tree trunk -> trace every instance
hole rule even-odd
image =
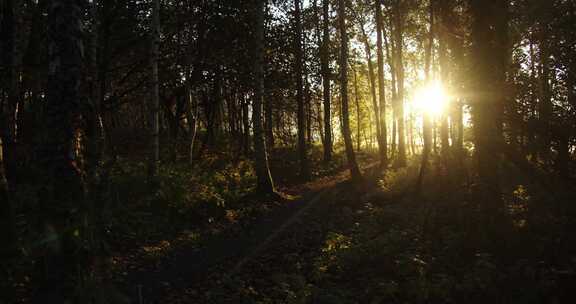
[[[94,0],[90,8],[90,13],[92,20],[91,36],[90,67],[90,81],[89,85],[90,95],[90,103],[86,115],[87,123],[86,127],[87,147],[86,152],[88,184],[93,187],[98,178],[102,156],[104,141],[104,133],[101,116],[101,93],[98,80],[99,50],[99,30],[100,22],[98,14],[98,1]]]
[[[423,112],[423,148],[420,169],[416,187],[416,193],[420,193],[424,177],[428,166],[431,149],[432,136],[431,123],[431,118],[428,112]],[[429,39],[425,55],[425,66],[424,68],[426,83],[430,83],[430,70],[431,60],[433,56],[434,34],[434,0],[431,0],[429,6],[429,14],[430,18],[429,31]]]
[[[356,111],[357,135],[356,133],[357,149],[357,151],[360,151],[361,143],[361,127],[360,106],[360,102],[358,86],[356,69],[355,71],[354,69],[354,92]]]
[[[474,139],[480,190],[482,195],[483,208],[488,218],[499,217],[503,211],[498,180],[498,168],[501,152],[500,145],[502,141],[498,120],[500,116],[499,109],[498,91],[494,95],[494,88],[502,87],[499,81],[503,78],[498,75],[496,54],[494,49],[495,33],[490,29],[494,27],[493,19],[498,0],[471,0],[472,26],[471,36],[472,42],[472,57],[474,70],[472,75],[474,75],[473,84],[474,93],[471,97],[472,111],[472,116],[474,127]],[[498,30],[508,30],[502,28]],[[492,219],[488,221],[494,223]]]
[[[440,75],[443,86],[446,88],[449,82],[449,67],[447,43],[447,34],[445,30],[447,26],[446,17],[447,12],[446,1],[440,1],[438,6],[441,23],[439,30],[439,43],[438,58],[440,69]],[[439,117],[440,121],[441,154],[445,165],[447,164],[450,149],[449,138],[449,125],[447,109],[443,110]]]
[[[268,96],[267,100],[265,100],[265,125],[264,123],[265,129],[265,135],[267,146],[268,149],[272,149],[274,147],[275,143],[274,135],[273,130],[273,101],[272,96]]]
[[[247,99],[243,95],[242,100],[242,113],[243,135],[243,147],[244,153],[246,156],[250,154],[250,132],[249,109],[249,103]]]
[[[385,141],[382,140],[381,127],[381,120],[379,117],[380,110],[379,108],[376,90],[376,83],[374,69],[372,59],[371,47],[369,43],[369,39],[367,34],[364,28],[363,24],[360,24],[365,51],[368,68],[368,75],[370,86],[370,90],[372,99],[372,103],[374,111],[374,115],[376,127],[376,138],[378,142],[378,147],[380,160],[380,164],[383,166],[386,162],[385,153],[386,148],[384,145]]]
[[[376,36],[377,54],[378,76],[379,100],[379,113],[377,113],[378,121],[377,126],[380,130],[378,138],[380,158],[380,164],[383,169],[388,164],[387,147],[387,138],[386,115],[385,81],[384,80],[384,63],[382,42],[383,30],[383,26],[381,6],[380,0],[375,0],[376,26]]]
[[[159,0],[154,0],[152,12],[152,42],[151,53],[152,85],[152,90],[150,98],[151,123],[150,126],[150,143],[149,170],[148,174],[151,179],[154,179],[158,173],[159,151],[159,88],[158,65],[159,55],[160,33],[160,22],[159,18],[160,2]]]
[[[395,63],[393,58],[395,58],[394,53],[393,45],[389,46],[387,38],[383,29],[383,35],[384,44],[386,51],[387,60],[391,73],[391,88],[392,98],[393,114],[391,138],[391,152],[390,158],[395,158],[396,152],[396,145],[397,125],[396,121],[397,109],[397,88]]]
[[[323,96],[324,124],[324,162],[330,162],[332,157],[332,135],[331,112],[331,103],[330,80],[329,53],[329,0],[322,0],[323,8],[323,34],[321,52],[321,70],[322,74]]]
[[[357,164],[352,142],[349,118],[348,95],[348,77],[347,73],[348,53],[348,40],[346,26],[346,12],[345,0],[339,0],[339,29],[341,38],[340,53],[340,89],[342,104],[342,134],[344,139],[347,158],[352,180],[357,181],[361,180],[362,178],[359,168]]]
[[[540,52],[539,56],[540,60],[539,78],[540,82],[540,94],[538,109],[539,118],[538,119],[540,132],[539,137],[538,149],[540,157],[544,160],[548,160],[550,156],[551,133],[550,120],[551,122],[552,107],[550,87],[550,57],[549,50],[548,35],[546,27],[548,25],[543,25],[539,33],[540,39],[539,44]]]
[[[5,145],[11,147],[17,141],[18,135],[18,127],[17,123],[18,119],[18,106],[21,105],[20,87],[21,83],[20,79],[22,68],[22,51],[21,47],[23,36],[21,15],[23,9],[21,0],[8,0],[7,10],[10,18],[9,22],[7,48],[8,46],[9,65],[8,69],[9,77],[8,99],[6,115],[7,133]]]
[[[192,80],[188,76],[185,82],[185,95],[187,105],[187,109],[186,114],[188,125],[188,161],[190,165],[194,165],[194,147],[196,138],[197,130],[198,116],[199,108],[192,90],[191,84]],[[186,70],[189,76],[190,68],[188,64]]]
[[[0,124],[0,134],[4,139],[4,160],[6,168],[6,172],[9,176],[14,172],[17,157],[20,156],[13,153],[14,147],[18,139],[18,124],[19,118],[22,107],[21,81],[23,52],[22,48],[23,36],[24,33],[21,16],[23,9],[22,0],[7,0],[5,6],[5,12],[0,12],[5,19],[0,23],[2,38],[2,45],[7,61],[7,65],[6,69],[8,81],[7,88],[7,101],[0,110]]]
[[[0,259],[4,256],[10,256],[14,254],[16,250],[16,243],[15,222],[12,202],[10,197],[9,188],[5,173],[4,167],[3,150],[2,137],[0,137],[0,243],[3,244],[2,249],[0,249]]]
[[[404,118],[404,78],[403,53],[403,47],[404,15],[403,8],[400,1],[396,0],[394,6],[395,34],[396,63],[397,83],[397,115],[396,115],[398,135],[398,148],[397,167],[406,167],[406,144]]]
[[[82,49],[82,10],[77,1],[69,0],[53,0],[48,9],[48,36],[49,64],[44,123],[44,139],[39,154],[40,163],[45,171],[47,188],[40,198],[40,212],[44,217],[45,240],[49,240],[45,245],[44,270],[41,290],[48,290],[59,299],[52,302],[63,303],[72,297],[78,268],[78,245],[84,236],[79,224],[80,220],[75,213],[83,204],[85,187],[76,159],[76,146],[79,138],[80,128],[83,124],[81,112],[82,106],[80,92],[83,66]]]
[[[265,28],[264,17],[265,4],[266,0],[255,0],[255,24],[254,41],[255,45],[254,64],[254,96],[252,117],[254,132],[254,145],[255,159],[254,164],[257,177],[257,191],[264,193],[272,193],[275,191],[274,186],[270,172],[262,122],[263,97],[265,96],[264,87],[264,72],[263,68],[264,62],[264,32]]]
[[[295,55],[295,72],[297,93],[296,94],[297,106],[298,152],[299,156],[300,174],[304,180],[310,180],[310,170],[307,157],[306,128],[305,106],[303,80],[303,61],[302,38],[301,9],[301,0],[294,0],[294,5],[295,9],[294,13],[295,23],[294,51]]]

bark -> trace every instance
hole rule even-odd
[[[372,58],[371,47],[369,43],[369,39],[367,34],[362,23],[360,25],[363,41],[365,49],[366,59],[368,67],[368,75],[370,86],[370,90],[372,99],[372,103],[374,111],[374,115],[376,127],[376,138],[378,142],[378,146],[380,161],[382,168],[386,162],[384,140],[382,140],[381,127],[381,120],[379,117],[380,112],[378,102],[376,90],[376,83],[373,63]]]
[[[148,169],[149,170],[148,174],[150,178],[155,178],[158,173],[159,151],[159,88],[158,65],[159,58],[160,30],[160,22],[159,18],[160,2],[159,0],[154,0],[152,12],[152,33],[151,56],[150,60],[152,73],[152,90],[150,98],[150,151]]]
[[[199,107],[196,101],[196,97],[192,89],[192,85],[191,60],[191,52],[189,47],[188,53],[184,55],[184,60],[186,80],[185,79],[184,86],[185,96],[187,107],[186,115],[188,126],[188,161],[190,165],[194,165],[194,147],[196,138],[198,121]]]
[[[17,109],[20,102],[21,104],[20,91],[20,78],[22,67],[22,51],[21,47],[22,41],[23,28],[21,17],[23,9],[21,0],[8,0],[6,3],[6,18],[3,25],[6,36],[5,50],[6,52],[9,82],[8,87],[8,101],[5,108],[5,145],[10,147],[17,141],[18,133],[17,117],[18,113]]]
[[[332,155],[332,134],[331,111],[330,73],[331,74],[329,63],[329,38],[330,40],[329,31],[329,0],[322,0],[323,10],[323,19],[322,30],[323,34],[321,52],[321,67],[323,91],[324,128],[324,161],[327,162],[331,161]]]
[[[393,109],[392,131],[390,135],[391,139],[391,152],[390,158],[395,158],[396,152],[396,138],[397,133],[396,130],[397,122],[396,124],[397,106],[397,91],[396,72],[394,60],[394,52],[393,45],[389,45],[387,37],[383,28],[383,37],[387,60],[391,73],[391,90]]]
[[[402,167],[406,166],[406,144],[404,118],[404,77],[405,77],[403,61],[403,42],[404,20],[405,18],[402,5],[400,0],[395,0],[394,9],[394,14],[393,18],[395,22],[395,31],[394,31],[396,55],[395,65],[397,76],[397,103],[396,105],[397,113],[396,117],[398,134],[398,147],[397,166]]]
[[[249,110],[249,104],[248,100],[244,97],[243,96],[241,108],[242,106],[242,113],[243,135],[243,146],[244,154],[249,156],[251,143],[250,140],[250,127],[249,114],[248,116]]]
[[[43,216],[44,232],[46,240],[43,262],[44,271],[40,285],[51,289],[50,292],[63,300],[55,302],[65,303],[65,299],[72,297],[78,264],[79,245],[84,232],[79,226],[79,219],[76,211],[84,204],[85,188],[81,173],[78,168],[76,147],[82,123],[80,89],[83,65],[82,44],[82,11],[78,1],[68,0],[55,0],[50,3],[48,11],[48,53],[49,63],[44,122],[44,139],[39,152],[39,161],[45,173],[45,189],[40,199],[40,212]]]
[[[439,2],[439,12],[441,24],[438,35],[439,37],[439,43],[438,58],[440,69],[440,77],[444,87],[447,87],[449,82],[449,67],[447,43],[447,34],[445,30],[447,26],[446,17],[446,0],[444,0]],[[440,121],[440,130],[439,130],[441,142],[441,154],[445,164],[447,164],[450,149],[449,138],[449,131],[448,112],[446,108],[439,117]]]
[[[473,62],[473,87],[474,93],[471,97],[472,107],[472,116],[474,127],[474,138],[479,185],[481,193],[481,199],[485,213],[489,218],[499,217],[503,211],[498,180],[498,167],[502,148],[499,146],[502,142],[498,118],[500,117],[499,108],[499,92],[493,88],[499,88],[502,77],[498,75],[497,62],[494,46],[495,39],[494,34],[491,30],[494,26],[493,15],[499,13],[493,11],[499,0],[482,1],[478,0],[470,0],[471,4],[472,24],[471,35],[472,45],[471,54]],[[501,28],[498,30],[508,30]]]
[[[542,159],[548,160],[550,156],[551,132],[551,123],[552,108],[550,84],[550,53],[549,48],[548,35],[546,27],[548,25],[542,25],[539,35],[539,39],[540,55],[539,53],[540,63],[539,76],[540,86],[538,110],[539,137],[538,148],[539,154]]]
[[[384,60],[382,43],[383,27],[381,4],[380,0],[375,0],[376,26],[376,38],[377,54],[378,76],[379,100],[379,108],[377,128],[379,124],[380,135],[378,137],[380,160],[380,164],[383,169],[388,164],[387,147],[387,138],[386,115],[385,81],[384,80]]]
[[[301,177],[305,180],[310,180],[310,170],[308,162],[306,135],[306,124],[303,79],[303,61],[302,38],[301,9],[300,4],[301,6],[300,0],[294,0],[295,35],[294,42],[295,64],[296,90],[297,112],[298,148],[300,172]]]
[[[357,135],[356,133],[357,149],[357,151],[360,151],[361,143],[361,127],[360,106],[360,100],[358,87],[357,74],[355,69],[354,72],[354,92],[356,111]]]
[[[254,146],[255,158],[254,165],[257,177],[257,190],[262,193],[272,193],[275,191],[273,181],[270,172],[262,122],[262,112],[264,92],[264,72],[263,68],[264,62],[264,33],[265,25],[264,20],[265,0],[255,0],[255,33],[254,41],[255,45],[254,76],[254,96],[252,117],[254,130]]]
[[[88,183],[92,186],[96,184],[100,174],[100,165],[104,148],[104,133],[101,115],[101,92],[98,77],[99,75],[98,70],[99,60],[98,62],[99,50],[99,30],[100,22],[98,12],[98,1],[94,0],[90,7],[90,13],[92,21],[91,35],[90,66],[89,86],[90,96],[90,103],[87,109],[85,116],[87,120],[86,130],[87,144],[86,154]]]
[[[340,89],[342,104],[342,131],[345,144],[345,148],[348,162],[348,166],[350,171],[352,180],[357,181],[361,180],[362,178],[359,168],[357,164],[352,142],[349,118],[348,95],[348,75],[347,71],[348,55],[348,40],[346,28],[346,12],[345,0],[338,0],[339,8],[339,29],[341,38],[340,53]]]
[[[423,115],[423,147],[422,156],[419,175],[416,186],[416,193],[420,193],[424,177],[429,164],[429,159],[431,151],[432,136],[431,123],[431,118],[429,114],[425,112]],[[428,44],[426,48],[425,59],[425,75],[426,83],[430,83],[430,70],[431,60],[433,56],[434,32],[434,0],[431,0],[429,6],[429,15],[430,19],[429,30]]]
[[[15,222],[12,202],[10,197],[9,186],[6,178],[4,166],[2,138],[0,136],[0,243],[3,244],[2,249],[0,249],[0,258],[5,255],[9,256],[14,254],[16,249],[16,243]]]
[[[273,105],[272,96],[268,96],[268,97],[265,101],[265,106],[264,104],[265,110],[265,131],[267,147],[268,149],[272,149],[274,147],[275,143],[273,128]]]
[[[306,141],[308,146],[312,144],[313,143],[312,124],[312,113],[313,115],[312,106],[312,96],[310,88],[310,83],[306,76],[305,87],[305,102],[306,124]]]
[[[22,48],[23,36],[22,14],[23,8],[21,0],[9,0],[4,4],[5,11],[0,13],[3,17],[2,23],[0,23],[0,33],[3,37],[2,46],[6,64],[7,80],[7,102],[0,104],[0,124],[0,135],[4,140],[4,159],[7,173],[10,177],[15,170],[16,159],[20,156],[12,153],[19,136],[18,122],[22,107],[23,97],[21,93],[21,81],[23,52]]]

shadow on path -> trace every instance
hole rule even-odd
[[[284,200],[285,205],[279,208],[264,218],[256,221],[250,228],[244,229],[240,235],[234,235],[225,232],[215,236],[203,243],[201,248],[177,248],[170,257],[157,268],[149,267],[129,273],[125,279],[124,291],[129,296],[133,303],[165,303],[161,299],[172,290],[183,290],[192,286],[199,282],[206,285],[206,280],[212,269],[219,265],[228,265],[223,277],[231,277],[242,270],[244,266],[259,256],[262,252],[266,251],[270,244],[286,231],[300,221],[303,215],[319,204],[336,200],[341,193],[359,187],[348,182],[348,172],[343,172],[337,175],[319,179],[304,186],[304,192],[298,200]],[[375,174],[374,166],[368,166],[367,175]],[[323,215],[315,213],[314,217]]]

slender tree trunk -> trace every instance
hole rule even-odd
[[[257,191],[264,193],[272,193],[275,191],[273,181],[270,172],[262,122],[262,117],[263,97],[265,96],[264,83],[264,72],[263,68],[264,64],[264,31],[265,29],[264,16],[266,0],[255,0],[255,23],[254,40],[255,44],[254,65],[254,95],[252,119],[254,130],[254,144],[255,160],[254,164],[257,177]]]
[[[265,106],[264,104],[265,110],[265,135],[267,146],[268,149],[272,149],[274,147],[275,143],[273,128],[273,100],[272,96],[269,96],[265,101]]]
[[[22,45],[24,32],[21,18],[23,7],[21,0],[7,0],[4,7],[5,12],[0,11],[5,19],[0,24],[1,29],[0,34],[4,35],[2,43],[3,50],[6,54],[7,64],[6,68],[7,76],[7,101],[0,110],[1,117],[0,122],[4,124],[0,126],[0,134],[4,139],[4,158],[7,174],[11,174],[16,163],[16,159],[19,155],[12,153],[19,136],[18,123],[23,101],[21,91],[22,60],[23,56]]]
[[[356,111],[357,134],[356,136],[357,144],[357,151],[360,151],[361,141],[361,127],[360,106],[360,102],[358,86],[356,70],[354,70],[354,92]]]
[[[243,147],[244,153],[245,155],[249,155],[250,151],[250,132],[249,109],[249,103],[245,96],[243,96],[242,99],[242,113],[243,135]]]
[[[442,26],[439,27],[439,44],[438,57],[440,68],[440,74],[443,85],[447,87],[449,83],[449,67],[447,43],[447,34],[445,30],[447,28],[446,15],[447,14],[446,1],[440,1],[438,7]],[[450,149],[449,138],[449,129],[448,112],[446,108],[439,117],[440,121],[441,154],[445,165],[447,164]]]
[[[21,0],[9,0],[7,8],[11,18],[9,22],[8,35],[9,61],[8,73],[9,71],[9,84],[7,110],[6,120],[7,124],[7,145],[11,146],[17,141],[18,135],[18,106],[21,105],[21,83],[20,78],[22,70],[22,50],[21,46],[23,38],[22,24],[21,16],[23,9]]]
[[[397,109],[398,97],[397,90],[395,54],[394,44],[394,40],[391,36],[390,47],[384,30],[384,28],[382,32],[383,34],[384,44],[386,51],[387,60],[391,73],[391,89],[392,97],[393,117],[392,122],[391,145],[391,154],[390,158],[395,158],[397,150],[396,151],[397,137]],[[392,28],[392,22],[390,22],[390,28]]]
[[[311,96],[310,83],[307,78],[307,76],[306,75],[305,88],[305,96],[306,130],[306,138],[307,146],[308,146],[312,145],[313,141],[312,126],[312,116],[313,112],[312,105],[312,100]]]
[[[322,112],[320,100],[316,100],[316,113],[317,113],[316,117],[318,128],[318,133],[319,137],[322,141],[323,145],[324,143],[324,133],[323,122],[321,112]]]
[[[150,145],[149,168],[148,176],[152,179],[156,177],[158,173],[159,151],[159,88],[158,65],[159,55],[160,33],[160,22],[159,18],[160,2],[159,0],[154,0],[152,12],[152,45],[151,52],[152,86],[152,90],[150,98],[151,123],[150,126]]]
[[[347,71],[348,55],[348,40],[346,26],[346,11],[345,0],[338,0],[339,8],[339,29],[341,38],[340,53],[340,90],[342,102],[342,131],[345,144],[345,148],[348,161],[348,165],[351,175],[352,180],[357,181],[361,180],[362,178],[359,168],[357,164],[352,142],[349,118],[348,95],[348,75]]]
[[[403,47],[404,15],[403,8],[400,0],[395,0],[394,12],[395,28],[396,67],[397,79],[397,115],[396,115],[398,134],[398,153],[397,164],[400,168],[406,166],[406,140],[405,135],[404,112],[404,77],[403,52]]]
[[[329,45],[330,41],[329,30],[329,0],[322,0],[323,10],[323,34],[321,52],[321,70],[322,74],[323,96],[324,124],[324,162],[330,162],[332,157],[332,134],[331,111],[330,73],[331,74],[329,63]]]
[[[378,78],[379,98],[379,107],[378,120],[377,127],[379,124],[380,134],[378,137],[380,158],[380,164],[383,169],[388,164],[387,139],[386,114],[386,105],[384,73],[384,60],[382,43],[383,27],[381,4],[380,0],[375,0],[376,26],[376,33],[377,37],[376,41],[377,51]]]
[[[301,0],[294,0],[295,36],[294,40],[295,66],[296,87],[297,91],[296,95],[297,105],[297,114],[298,148],[300,171],[301,177],[305,180],[310,180],[310,168],[309,168],[307,151],[306,134],[305,108],[303,80],[303,61],[302,38],[301,9]]]
[[[539,128],[540,132],[538,149],[540,157],[545,160],[548,160],[550,156],[550,152],[551,136],[550,137],[552,107],[550,85],[550,60],[548,36],[546,25],[543,25],[539,32],[540,64],[539,74],[540,88],[538,113],[539,115]]]
[[[432,134],[431,125],[431,119],[429,113],[425,112],[423,114],[423,148],[420,169],[416,187],[416,193],[420,193],[424,177],[429,163],[429,159],[431,151]],[[429,25],[429,37],[425,55],[425,79],[428,84],[430,81],[430,70],[431,60],[433,56],[434,32],[434,0],[430,0],[429,9],[430,24]]]
[[[196,102],[195,97],[193,93],[191,84],[192,80],[190,77],[190,65],[185,65],[187,66],[186,70],[189,76],[185,82],[185,96],[187,105],[187,109],[186,114],[188,125],[188,161],[190,165],[194,165],[194,149],[197,131],[198,117],[199,108]],[[188,62],[190,60],[185,60]]]
[[[14,254],[16,250],[16,243],[15,222],[12,202],[10,196],[9,185],[6,178],[4,166],[2,138],[0,136],[0,243],[3,244],[2,249],[0,249],[0,259],[4,256],[10,256]]]
[[[87,123],[86,130],[86,136],[88,140],[86,152],[88,184],[92,186],[96,183],[99,174],[104,142],[104,133],[101,116],[101,94],[98,80],[99,72],[98,74],[99,40],[99,31],[100,19],[98,15],[98,1],[94,0],[90,8],[90,12],[92,20],[91,36],[90,69],[90,81],[89,85],[90,93],[90,106],[86,114]]]
[[[374,69],[372,61],[372,54],[371,47],[369,43],[369,39],[367,34],[364,28],[363,24],[360,24],[365,50],[366,57],[368,68],[368,75],[370,86],[370,90],[372,99],[372,103],[374,111],[374,115],[376,127],[376,138],[378,142],[378,149],[380,160],[380,164],[383,166],[386,162],[386,149],[384,145],[385,141],[382,140],[381,127],[380,110],[379,108],[376,90],[376,83]]]

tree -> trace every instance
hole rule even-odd
[[[395,53],[395,67],[397,88],[396,113],[395,113],[398,135],[398,153],[396,162],[397,166],[402,167],[406,166],[406,152],[404,116],[404,80],[405,76],[404,70],[403,55],[404,41],[403,36],[405,19],[404,4],[402,0],[393,0],[393,7],[394,39]]]
[[[255,164],[254,165],[257,177],[257,191],[264,193],[272,193],[275,191],[273,181],[269,170],[268,159],[262,123],[262,115],[264,92],[264,73],[263,69],[264,53],[264,26],[265,28],[264,18],[265,0],[254,0],[255,18],[255,22],[254,41],[255,45],[254,68],[254,95],[252,119],[253,123]]]
[[[472,18],[471,34],[472,72],[473,77],[471,103],[476,159],[476,167],[478,174],[480,190],[482,195],[483,208],[488,216],[492,218],[498,214],[502,209],[498,179],[498,170],[503,140],[498,119],[501,115],[499,98],[503,97],[498,89],[504,86],[500,83],[503,78],[498,74],[504,72],[498,69],[498,56],[495,44],[494,17],[505,12],[497,5],[504,0],[470,0],[470,10]],[[499,30],[507,30],[507,28],[499,28]]]
[[[73,295],[74,281],[77,271],[79,238],[82,234],[75,211],[81,207],[84,201],[85,187],[81,172],[78,166],[76,145],[83,123],[81,112],[82,104],[80,90],[83,66],[82,41],[82,10],[77,1],[71,0],[56,0],[51,2],[48,11],[48,37],[49,63],[44,122],[44,140],[39,153],[39,159],[45,173],[46,194],[41,196],[40,202],[43,216],[44,236],[49,241],[45,243],[46,255],[43,260],[45,270],[42,284],[55,288],[50,292],[58,294],[60,304]]]
[[[349,117],[348,96],[348,76],[347,72],[348,66],[348,40],[346,26],[346,11],[345,0],[338,0],[339,5],[338,9],[339,13],[340,49],[340,89],[342,109],[342,134],[344,139],[346,154],[348,162],[348,166],[350,171],[352,180],[359,181],[362,177],[359,168],[357,164],[352,142]]]
[[[324,123],[324,162],[330,162],[332,155],[332,139],[331,106],[330,77],[331,73],[329,65],[329,45],[330,41],[329,30],[329,0],[322,0],[322,12],[323,17],[322,32],[322,39],[321,54],[320,58],[321,62],[322,84],[323,88],[323,101]]]
[[[432,125],[429,113],[423,113],[423,147],[420,170],[416,186],[416,193],[420,192],[429,161],[431,151],[432,137]],[[434,32],[434,0],[430,0],[429,7],[429,26],[428,45],[426,46],[424,71],[426,83],[430,83],[431,79],[430,74],[430,70],[431,60],[433,56]]]
[[[538,37],[539,55],[539,67],[538,71],[539,77],[539,91],[538,114],[539,133],[538,140],[538,150],[540,157],[544,160],[548,160],[550,157],[551,131],[551,122],[553,105],[552,104],[552,95],[550,85],[551,72],[550,45],[550,36],[548,28],[550,21],[548,17],[552,10],[552,1],[544,1],[536,7],[542,10],[542,14],[538,17],[538,27],[536,35]]]
[[[0,258],[5,254],[10,255],[14,252],[16,245],[16,241],[14,217],[12,202],[10,196],[8,183],[6,178],[4,166],[3,151],[2,139],[0,136],[0,243],[4,244],[0,253]]]
[[[380,118],[380,111],[378,103],[378,97],[376,91],[376,83],[373,63],[372,58],[372,49],[370,45],[369,38],[364,27],[364,20],[357,20],[360,24],[360,28],[362,35],[362,39],[364,46],[368,68],[368,75],[370,86],[370,90],[372,99],[372,103],[374,111],[375,124],[376,128],[376,135],[378,143],[378,148],[381,168],[385,166],[386,160],[386,156],[384,143],[383,138],[381,125],[382,121]]]
[[[450,71],[448,57],[448,33],[446,32],[447,26],[448,5],[448,0],[439,0],[437,8],[439,12],[440,22],[438,33],[439,41],[438,58],[440,70],[440,77],[444,86],[447,87],[449,83]],[[448,111],[443,111],[440,116],[440,128],[441,150],[442,157],[446,163],[448,159],[448,155],[450,150],[449,135],[449,130]]]
[[[308,162],[306,135],[305,107],[303,87],[303,61],[302,38],[302,32],[301,13],[300,0],[294,0],[295,35],[294,41],[295,63],[296,91],[297,109],[298,149],[300,169],[300,174],[304,180],[310,180],[310,170]]]
[[[381,167],[385,167],[388,163],[387,148],[387,138],[386,115],[386,105],[384,73],[384,64],[382,40],[383,30],[383,21],[381,4],[380,0],[376,0],[375,3],[376,38],[377,54],[379,98],[379,111],[377,114],[377,126],[380,129],[378,141],[379,145],[380,163]]]
[[[151,79],[152,90],[150,98],[150,143],[149,170],[149,177],[154,178],[158,173],[159,151],[159,105],[159,86],[158,67],[159,55],[160,33],[160,23],[159,16],[160,4],[159,0],[154,0],[152,11],[152,21],[151,32],[152,36],[151,47],[151,54],[150,61],[152,72],[152,81]]]

